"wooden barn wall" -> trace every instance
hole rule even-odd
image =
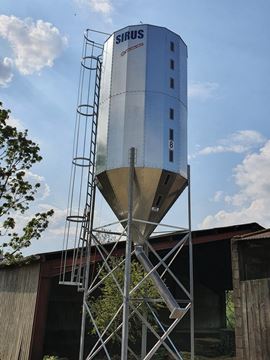
[[[269,296],[270,292],[270,279],[258,279],[260,280],[241,281],[240,285],[242,309],[242,317],[243,331],[242,329],[243,339],[244,359],[269,360],[270,358],[270,344],[269,340],[270,336],[270,300]]]
[[[270,360],[270,279],[266,278],[246,280],[242,280],[241,257],[241,246],[238,245],[242,241],[232,240],[232,263],[233,277],[234,299],[236,323],[235,322],[236,358],[238,360]],[[247,267],[247,262],[243,264]],[[269,251],[267,256],[269,257]]]
[[[0,357],[1,360],[28,360],[30,351],[32,332],[37,294],[40,266],[38,263],[16,268],[0,269]]]
[[[244,358],[244,345],[243,341],[242,320],[241,295],[240,284],[240,274],[239,265],[238,246],[238,242],[233,240],[232,241],[231,245],[232,261],[232,266],[233,288],[234,297],[235,319],[235,334],[236,352],[236,356],[237,360],[249,360]]]

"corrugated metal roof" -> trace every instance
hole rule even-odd
[[[231,240],[235,235],[243,234],[265,230],[262,226],[257,223],[253,222],[253,223],[242,224],[216,228],[197,230],[192,230],[192,241],[194,245],[199,244],[208,243],[218,241],[227,240]],[[174,241],[178,241],[184,236],[183,232],[179,231],[175,231],[175,232],[153,236],[150,238],[150,242],[154,245],[156,244],[156,249],[168,249],[174,245]],[[52,259],[58,259],[61,255],[61,250],[52,252],[37,254],[47,260]],[[123,241],[118,243],[117,248],[120,251],[125,248],[125,241]],[[108,243],[104,246],[110,248],[114,243]],[[70,256],[72,253],[73,249],[70,249]]]
[[[270,241],[270,229],[264,229],[259,231],[258,231],[242,235],[240,235],[236,236],[232,239],[236,241],[241,240],[254,240],[265,239],[269,239]]]
[[[192,241],[194,245],[199,244],[225,240],[231,240],[235,236],[240,236],[243,234],[248,234],[260,231],[265,230],[262,226],[257,223],[253,222],[253,223],[234,225],[207,229],[197,230],[192,230]],[[169,239],[174,239],[184,234],[178,231],[176,231],[169,234],[165,234],[151,237],[150,240],[155,241],[165,241]]]
[[[265,230],[257,223],[253,222],[253,223],[242,224],[223,227],[199,230],[192,230],[192,239],[193,245],[224,241],[229,241],[232,239],[246,239],[246,236],[268,232],[270,238],[270,230]],[[156,250],[161,250],[168,249],[174,246],[175,242],[182,238],[184,236],[183,232],[178,231],[167,234],[164,234],[151,237],[150,240]],[[49,260],[55,260],[56,262],[55,273],[59,274],[59,263],[61,259],[61,255],[62,251],[55,251],[53,252],[43,253],[33,256],[32,261],[39,261],[43,262]],[[122,255],[124,255],[125,241],[118,243],[115,253]],[[7,266],[3,261],[0,265],[0,270]],[[105,247],[111,248],[114,243],[106,243]],[[17,266],[24,265],[23,263],[19,264],[9,265],[10,266]],[[68,257],[72,257],[72,250],[71,248]]]
[[[0,260],[0,269],[5,268],[10,268],[14,267],[27,265],[31,264],[35,262],[39,262],[40,260],[40,256],[38,255],[31,255],[15,260],[17,261],[11,262],[11,263],[5,260],[4,258]]]

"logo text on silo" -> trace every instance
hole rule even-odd
[[[128,52],[132,50],[134,50],[144,45],[143,41],[142,43],[140,43],[129,48],[121,52],[121,56],[123,56]]]
[[[127,31],[123,33],[116,36],[116,44],[118,44],[125,41],[132,39],[143,39],[144,37],[144,30],[142,29],[138,30],[135,30]]]

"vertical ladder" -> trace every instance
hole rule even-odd
[[[100,91],[101,69],[101,63],[100,58],[97,58],[96,78],[94,92],[93,108],[92,125],[90,143],[89,170],[88,174],[86,202],[84,214],[85,219],[82,223],[80,238],[78,249],[78,257],[75,265],[77,269],[76,273],[76,281],[78,285],[78,290],[84,290],[85,281],[85,266],[87,247],[90,247],[91,243],[91,236],[93,224],[94,207],[96,190],[95,178],[96,162],[96,153],[97,133],[98,113],[99,97]]]
[[[103,49],[103,45],[90,40],[88,34],[88,29],[84,36],[84,41],[81,62],[81,66],[75,129],[74,137],[72,166],[70,183],[69,198],[61,265],[60,284],[69,285],[77,285],[79,290],[84,289],[85,271],[85,266],[87,249],[91,243],[91,235],[94,211],[95,193],[95,173],[98,113],[102,62],[101,57]]]

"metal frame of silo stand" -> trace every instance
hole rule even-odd
[[[190,318],[190,341],[191,347],[190,345],[191,355],[191,360],[194,360],[195,352],[194,336],[195,332],[194,313],[194,285],[193,254],[193,250],[192,235],[191,228],[192,230],[191,215],[191,175],[190,166],[189,164],[187,169],[188,171],[188,217],[189,239],[189,264],[190,286],[190,297],[191,301]]]
[[[121,360],[127,360],[130,353],[133,359],[142,360],[150,360],[162,344],[173,359],[182,359],[181,353],[171,339],[170,335],[185,314],[190,311],[190,329],[191,359],[194,359],[194,320],[193,297],[193,265],[192,252],[190,194],[190,170],[188,166],[188,220],[189,228],[185,229],[170,225],[160,224],[170,229],[179,230],[183,230],[183,236],[180,241],[161,258],[148,240],[145,245],[156,258],[157,262],[141,281],[132,288],[130,286],[131,258],[135,253],[134,239],[132,239],[132,228],[138,223],[150,223],[139,219],[134,219],[132,215],[133,201],[134,163],[135,149],[131,149],[129,155],[130,163],[128,187],[128,218],[123,220],[127,225],[115,243],[112,243],[112,247],[110,251],[101,243],[95,233],[102,232],[106,233],[105,228],[118,223],[104,225],[100,228],[93,229],[91,242],[103,261],[101,266],[94,278],[89,284],[90,260],[90,248],[88,248],[88,253],[86,267],[86,283],[84,295],[83,310],[83,321],[85,325],[86,313],[88,314],[97,335],[97,341],[89,353],[86,357],[87,360],[93,359],[103,351],[103,358],[107,359],[111,359],[111,357],[108,345],[113,336],[117,336],[121,343]],[[171,324],[167,329],[153,309],[152,304],[153,299],[133,299],[133,295],[147,277],[153,275],[162,265],[164,269],[160,277],[161,278],[167,273],[172,276],[180,288],[184,291],[189,300],[181,300],[185,307],[182,307],[183,313],[181,317],[173,319]],[[110,275],[123,299],[122,303],[114,314],[112,314],[110,322],[105,329],[101,330],[98,327],[91,306],[91,296],[96,289],[101,286],[104,280]],[[189,274],[190,278],[188,291],[181,282],[173,273],[170,267],[184,245],[189,245]],[[121,261],[121,264],[125,263],[124,278],[124,290],[113,272],[121,265],[117,264],[113,269],[110,259],[119,242],[126,235],[126,242],[125,259]],[[142,322],[142,332],[143,336],[141,344],[141,354],[137,355],[129,343],[129,321],[134,315]],[[156,330],[148,320],[144,313],[140,313],[140,301],[144,301],[153,317],[162,335]],[[149,349],[147,346],[147,331],[157,338],[157,342]],[[114,322],[118,319],[122,311],[122,322],[111,332],[109,331]],[[80,360],[83,360],[83,342],[85,334],[85,328],[82,327],[81,340],[81,351]],[[105,275],[100,279],[99,275],[102,269],[107,271]],[[122,328],[122,335],[119,334]],[[165,262],[169,260],[168,264]]]
[[[128,191],[128,212],[127,233],[125,259],[124,287],[123,302],[123,322],[122,331],[121,354],[121,359],[127,359],[128,349],[128,336],[129,328],[128,330],[129,322],[129,292],[130,288],[131,266],[132,237],[133,200],[134,175],[135,155],[135,148],[130,148],[129,161],[130,166],[129,168]]]

